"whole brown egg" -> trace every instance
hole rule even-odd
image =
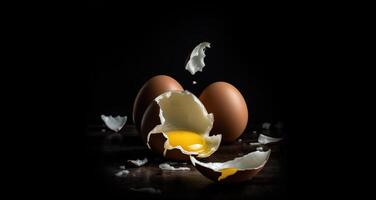
[[[232,85],[228,83],[224,82],[215,82],[206,87],[201,94],[199,98],[206,108],[208,112],[214,114],[214,121],[213,128],[210,133],[218,134],[222,134],[222,141],[226,143],[232,142],[242,135],[247,125],[248,119],[248,111],[246,103],[241,93]]]
[[[149,105],[156,97],[165,92],[170,91],[181,91],[184,89],[183,88],[176,80],[171,77],[164,75],[157,75],[148,80],[142,87],[139,91],[135,99],[133,107],[133,121],[137,129],[140,131],[141,122],[143,115],[145,111]]]

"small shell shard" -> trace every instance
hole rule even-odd
[[[169,165],[171,164],[165,163],[163,163],[159,165],[159,168],[163,170],[179,171],[190,170],[190,168],[186,167],[176,167]]]
[[[208,42],[203,42],[201,43],[195,47],[191,53],[189,61],[186,64],[186,65],[185,69],[187,70],[193,75],[198,71],[202,71],[203,67],[205,66],[204,59],[206,55],[205,54],[205,48],[210,48],[210,43]]]
[[[135,160],[128,160],[128,162],[133,164],[134,165],[139,167],[145,165],[148,161],[148,159],[146,158],[142,159],[144,160],[139,159]]]
[[[107,127],[112,130],[116,132],[120,131],[123,127],[125,124],[127,120],[127,116],[121,117],[123,116],[118,116],[114,117],[110,116],[101,115],[101,118],[104,122]]]
[[[265,134],[260,134],[258,138],[258,142],[261,144],[265,144],[278,142],[282,140],[284,138],[276,138],[264,135]]]
[[[129,173],[129,171],[127,170],[122,170],[118,172],[115,174],[115,176],[120,177],[124,177],[128,175]]]

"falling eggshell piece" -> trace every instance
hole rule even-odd
[[[206,108],[208,112],[213,113],[215,119],[212,131],[215,133],[221,133],[223,138],[223,142],[228,143],[232,142],[242,135],[247,125],[248,119],[248,111],[246,103],[241,93],[232,85],[228,83],[224,82],[215,82],[210,85],[204,89],[199,98]]]
[[[195,47],[191,53],[189,61],[186,64],[186,65],[185,69],[187,70],[193,75],[198,71],[202,71],[203,67],[205,66],[204,59],[206,57],[205,53],[205,49],[208,48],[210,48],[210,43],[208,42],[203,42],[201,43]]]
[[[210,179],[216,182],[230,183],[235,182],[241,182],[246,181],[251,179],[259,173],[263,168],[267,162],[270,156],[271,150],[266,151],[255,151],[245,155],[223,163],[219,162],[212,162],[206,163],[198,161],[197,159],[191,156],[190,159],[192,163],[201,174]]]
[[[182,91],[183,89],[181,85],[174,79],[171,77],[164,75],[157,75],[148,80],[142,87],[139,91],[135,99],[133,107],[133,121],[137,129],[140,130],[141,121],[144,113],[150,103],[159,95],[165,92],[170,91]]]
[[[221,134],[210,136],[209,133],[213,124],[213,115],[208,113],[203,105],[198,98],[188,91],[170,91],[162,94],[155,99],[148,107],[144,114],[141,125],[141,134],[146,145],[155,152],[169,159],[176,160],[189,160],[189,156],[196,156],[200,158],[208,157],[218,149],[221,141]]]

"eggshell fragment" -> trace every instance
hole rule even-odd
[[[169,76],[163,75],[157,75],[148,80],[142,87],[139,91],[135,99],[133,107],[133,121],[137,129],[140,130],[140,127],[143,115],[145,111],[151,102],[159,95],[165,92],[170,91],[181,91],[184,89],[183,88],[176,80]]]
[[[159,168],[163,170],[179,171],[191,170],[189,169],[191,168],[185,167],[176,167],[169,165],[171,164],[165,163],[163,163],[159,165]]]
[[[192,156],[189,158],[198,171],[206,177],[216,182],[241,182],[246,181],[251,179],[261,171],[267,162],[270,156],[271,150],[270,149],[267,151],[255,151],[229,161],[221,163],[222,162],[211,162],[207,163],[201,162]],[[224,169],[228,169],[229,168],[237,168],[236,172],[224,178],[221,177],[222,173],[220,171]]]
[[[120,177],[124,177],[128,175],[129,173],[129,171],[127,170],[122,170],[118,172],[115,174],[115,176]]]
[[[203,67],[205,66],[204,59],[206,57],[205,53],[205,49],[208,48],[210,48],[210,43],[208,42],[203,42],[201,43],[195,47],[191,53],[189,61],[186,64],[186,65],[185,69],[187,70],[193,75],[198,71],[202,71]]]
[[[276,138],[272,137],[262,134],[260,134],[258,138],[258,142],[261,144],[264,144],[275,143],[280,141],[284,138]]]
[[[121,117],[123,116],[119,116],[113,117],[111,116],[101,115],[101,118],[104,122],[107,127],[112,130],[116,132],[120,131],[125,124],[127,120],[127,116]]]
[[[146,158],[142,159],[141,161],[141,159],[133,160],[128,160],[128,162],[133,164],[134,165],[138,167],[145,165],[148,161],[148,159]]]

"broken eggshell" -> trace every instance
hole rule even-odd
[[[170,91],[162,94],[156,98],[148,107],[144,114],[141,125],[141,132],[144,141],[149,148],[159,154],[169,159],[178,160],[189,160],[190,155],[196,156],[200,158],[208,157],[217,150],[220,144],[222,136],[220,134],[211,136],[209,136],[209,132],[211,131],[214,119],[213,118],[213,114],[209,114],[198,98],[188,91]],[[201,152],[191,152],[184,149],[180,146],[172,146],[169,142],[167,131],[184,130],[191,131],[200,135],[205,142],[207,151]]]
[[[127,120],[127,116],[121,117],[123,116],[119,116],[113,117],[111,116],[101,115],[101,118],[104,122],[107,127],[112,130],[116,132],[120,131],[125,124]]]
[[[210,48],[210,43],[208,42],[202,42],[194,48],[190,55],[190,58],[186,64],[185,69],[187,70],[193,75],[198,71],[202,71],[203,67],[205,66],[204,59],[206,55],[205,54],[205,50],[206,48]]]
[[[130,173],[129,170],[124,170],[126,169],[122,170],[121,170],[116,173],[115,172],[115,176],[120,177],[124,177],[128,175]]]
[[[201,174],[210,179],[216,182],[241,182],[246,181],[251,179],[261,171],[267,162],[271,152],[271,150],[267,151],[255,151],[229,161],[221,163],[222,162],[211,162],[207,163],[201,162],[192,156],[191,155],[190,159],[192,163]],[[235,167],[236,171],[234,171],[227,176],[222,178],[222,174],[221,170],[230,169],[234,169]]]
[[[276,138],[272,137],[262,134],[260,134],[258,138],[258,142],[261,144],[264,144],[275,143],[280,141],[284,138]]]
[[[179,171],[191,170],[189,169],[191,168],[185,167],[175,167],[167,163],[163,163],[159,165],[159,168],[163,170]]]
[[[141,123],[143,115],[149,104],[159,95],[165,92],[170,91],[182,91],[183,89],[182,87],[176,80],[169,76],[163,75],[157,75],[148,80],[142,87],[139,91],[135,99],[133,107],[133,121],[137,129],[140,130]]]
[[[142,159],[141,161],[141,159],[133,160],[129,160],[126,162],[130,163],[135,166],[139,167],[145,165],[148,161],[148,159],[146,158]]]

